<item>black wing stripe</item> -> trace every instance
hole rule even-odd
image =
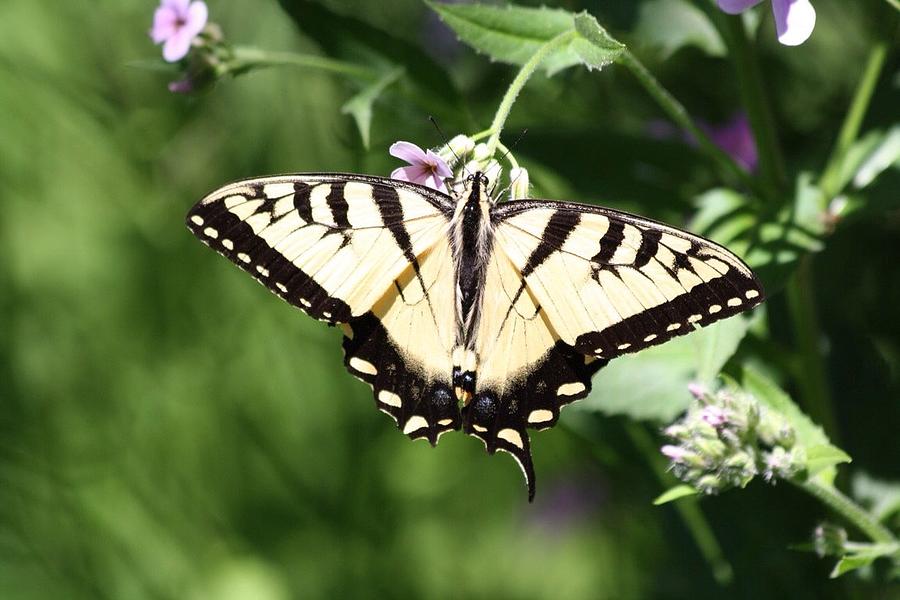
[[[620,221],[610,220],[608,228],[599,241],[600,250],[592,257],[591,261],[602,265],[608,265],[618,248],[624,240],[624,229],[625,223]]]
[[[294,183],[293,203],[301,220],[305,223],[312,223],[312,210],[310,198],[311,186],[304,182],[298,181]]]
[[[577,227],[580,220],[580,214],[574,211],[556,210],[546,224],[542,238],[529,257],[521,272],[523,277],[527,277],[549,257],[563,246],[570,233]],[[552,232],[552,236],[547,234]]]
[[[333,221],[339,229],[350,229],[351,225],[348,219],[349,206],[344,194],[346,182],[332,182],[328,195],[326,197],[326,202],[332,214]]]

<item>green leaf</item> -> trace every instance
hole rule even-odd
[[[795,430],[797,444],[807,451],[807,469],[809,477],[815,477],[829,485],[833,484],[836,473],[835,465],[841,462],[849,462],[850,457],[841,450],[831,445],[823,429],[803,413],[800,409],[780,387],[759,371],[748,365],[743,368],[742,386],[745,391],[753,395],[763,406],[782,415]]]
[[[509,5],[504,7],[478,4],[445,4],[434,2],[426,2],[457,35],[461,40],[479,52],[499,61],[519,65],[524,64],[547,42],[559,35],[574,28],[574,18],[572,13],[559,9],[517,7]],[[542,65],[548,75],[579,63],[581,59],[570,46],[565,46],[545,59]]]
[[[484,4],[447,4],[425,1],[457,35],[461,40],[479,52],[499,61],[522,66],[545,44],[554,38],[574,29],[578,34],[571,41],[546,57],[540,67],[549,75],[569,67],[582,63],[591,68],[602,68],[615,60],[625,47],[613,38],[587,12],[576,15],[565,10],[544,8],[528,8],[509,5],[502,7]]]
[[[724,56],[726,52],[725,46],[719,34],[704,12],[685,0],[653,0],[642,5],[635,34],[641,42],[660,49],[662,59],[666,59],[682,47],[693,45],[712,56]]]
[[[369,137],[372,115],[372,105],[387,87],[401,77],[404,71],[403,67],[397,67],[376,81],[367,86],[345,103],[341,109],[342,113],[352,115],[359,131],[364,147],[368,149],[370,141]]]
[[[687,389],[688,384],[695,381],[707,385],[712,385],[721,368],[734,353],[747,331],[751,321],[742,317],[735,317],[711,325],[658,346],[618,358],[595,375],[592,393],[584,400],[574,406],[584,410],[594,410],[610,415],[624,415],[637,419],[644,419],[668,423],[688,407],[692,398]]]
[[[845,160],[845,165],[849,164],[854,166],[852,180],[853,188],[860,189],[868,186],[882,173],[890,167],[900,167],[900,125],[895,125],[887,133],[875,132],[864,137],[851,148]],[[854,160],[857,155],[862,156],[858,161]]]
[[[692,223],[693,229],[721,243],[740,256],[751,266],[763,282],[770,295],[782,285],[793,272],[801,257],[823,249],[822,237],[826,231],[821,191],[813,184],[811,174],[802,174],[797,180],[793,200],[773,214],[762,213],[748,198],[731,189],[716,189],[705,193],[696,199],[700,208]]]
[[[653,500],[653,505],[662,505],[676,500],[685,497],[698,494],[699,492],[691,486],[686,484],[682,484],[671,488]]]
[[[807,472],[808,477],[814,477],[826,469],[830,469],[841,463],[847,463],[852,462],[851,457],[842,450],[830,444],[824,444],[806,448]]]
[[[837,578],[851,571],[871,565],[878,558],[891,555],[897,553],[900,549],[896,543],[883,543],[881,544],[870,544],[860,545],[844,556],[838,561],[830,575],[831,578]]]
[[[449,129],[453,129],[464,121],[464,102],[455,84],[445,69],[417,45],[372,25],[355,16],[341,14],[317,2],[309,0],[278,0],[285,13],[290,16],[297,28],[318,44],[326,55],[353,63],[368,65],[380,71],[399,64],[404,66],[404,95],[432,114]]]
[[[583,11],[574,18],[575,28],[579,35],[571,44],[574,50],[589,69],[601,69],[616,60],[621,53],[625,50],[625,46],[610,36],[594,17]]]

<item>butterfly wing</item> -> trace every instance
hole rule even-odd
[[[499,206],[495,216],[499,224],[495,233],[503,250],[522,274],[522,283],[545,309],[550,323],[561,339],[581,353],[607,359],[646,348],[756,306],[764,299],[763,288],[747,265],[727,249],[702,237],[641,217],[589,205],[543,201],[518,201]]]
[[[594,206],[550,201],[516,201],[496,205],[492,211],[495,236],[478,338],[479,374],[477,393],[463,415],[463,429],[485,441],[489,451],[504,450],[513,454],[524,470],[532,494],[533,476],[526,427],[545,428],[556,424],[561,406],[589,394],[592,375],[612,358],[651,346],[755,306],[764,299],[762,288],[748,267],[732,253],[711,241],[647,219]]]
[[[217,189],[195,205],[187,215],[187,226],[198,238],[242,268],[277,295],[312,316],[332,324],[342,324],[345,334],[345,364],[350,372],[372,386],[378,408],[393,416],[406,434],[436,441],[439,433],[459,426],[458,409],[445,398],[451,367],[450,356],[454,323],[452,264],[447,235],[453,203],[448,196],[421,186],[382,178],[339,174],[301,174],[248,179]]]

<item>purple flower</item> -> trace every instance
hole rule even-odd
[[[816,20],[816,13],[809,0],[771,0],[778,39],[780,43],[790,46],[800,45],[809,38],[814,28]],[[718,0],[718,5],[720,9],[729,14],[736,14],[746,11],[763,0]]]
[[[758,154],[754,136],[747,117],[742,111],[734,115],[729,121],[721,125],[713,126],[701,124],[701,128],[705,131],[713,142],[749,172],[755,171],[758,161]]]
[[[163,58],[169,62],[177,62],[186,56],[193,40],[203,29],[206,24],[208,16],[208,10],[206,4],[200,0],[193,1],[187,0],[162,0],[154,15],[153,25],[150,35],[155,44],[164,43],[163,50]]]
[[[398,141],[391,145],[389,151],[391,155],[407,162],[411,165],[395,169],[391,174],[391,178],[423,185],[442,192],[448,191],[443,180],[452,176],[452,171],[444,160],[430,150],[423,150],[418,146],[412,143],[404,141]]]

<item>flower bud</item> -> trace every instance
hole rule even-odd
[[[475,145],[473,149],[473,160],[480,162],[485,162],[490,158],[492,154],[489,150],[488,145],[484,143],[480,143]]]
[[[447,163],[452,166],[459,160],[463,159],[472,152],[475,146],[475,142],[469,137],[463,134],[459,134],[453,138],[444,146],[438,150],[437,154]]]
[[[523,168],[517,167],[511,169],[509,175],[511,183],[511,188],[510,193],[511,199],[521,199],[529,197],[529,192],[530,184],[528,171]]]
[[[840,556],[846,553],[846,545],[848,538],[846,531],[842,528],[833,524],[827,523],[822,523],[816,527],[813,533],[813,544],[816,554],[821,558],[827,555]]]

